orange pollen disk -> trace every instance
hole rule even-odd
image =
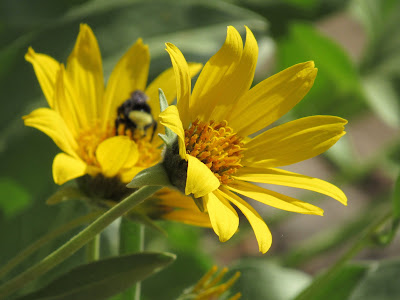
[[[143,135],[143,133],[138,130],[133,131],[129,128],[125,129],[125,125],[121,124],[118,128],[118,135],[126,135],[131,139],[136,142],[139,152],[139,157],[138,161],[135,166],[147,168],[153,166],[161,160],[161,154],[162,150],[157,148],[154,144],[151,143],[151,137],[149,134]]]
[[[78,151],[79,156],[90,166],[101,167],[96,158],[96,151],[98,147],[103,141],[116,135],[115,129],[112,125],[104,127],[100,122],[95,122],[89,127],[85,128],[80,131],[77,140],[79,146]],[[136,142],[139,150],[139,159],[135,166],[147,168],[154,165],[160,161],[161,157],[161,150],[151,143],[149,136],[143,136],[138,132],[133,135],[131,130],[127,130],[126,135]]]
[[[79,133],[77,141],[79,146],[78,151],[79,156],[89,165],[99,167],[99,164],[96,158],[96,151],[101,142],[113,136],[114,136],[114,129],[110,126],[103,128],[102,124],[98,121],[93,123],[90,127],[82,129]]]
[[[236,173],[238,169],[242,167],[240,163],[241,159],[243,156],[242,152],[244,144],[241,142],[242,138],[237,135],[228,125],[227,121],[224,121],[217,123],[213,120],[208,122],[202,122],[198,120],[194,121],[189,129],[185,130],[185,139],[186,153],[197,158],[205,164],[214,174],[223,185],[233,181],[231,176]]]

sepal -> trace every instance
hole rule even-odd
[[[129,188],[139,188],[145,186],[166,186],[164,187],[172,186],[162,163],[158,164],[148,168],[140,172],[133,178],[131,182],[126,185]]]
[[[177,136],[172,130],[165,126],[165,134],[161,134],[161,133],[158,134],[161,139],[163,140],[164,144],[168,147],[172,147],[177,138]],[[160,113],[161,112],[162,112],[168,108],[168,102],[162,89],[159,89]]]

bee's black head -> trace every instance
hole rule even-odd
[[[131,98],[129,99],[132,105],[132,110],[140,111],[144,111],[148,113],[152,113],[151,112],[150,106],[147,103],[148,98],[146,94],[143,92],[139,90],[135,90],[135,91],[131,93]]]

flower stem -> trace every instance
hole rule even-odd
[[[136,252],[140,252],[144,250],[144,243],[145,227],[141,224],[135,223],[131,221],[126,218],[122,218],[120,226],[120,241],[119,254],[121,255]],[[134,286],[128,289],[122,293],[118,299],[129,299],[140,300],[141,286],[139,281]]]
[[[49,255],[40,262],[6,283],[0,287],[0,299],[4,298],[9,295],[18,290],[29,282],[39,277],[66,259],[73,254],[87,243],[103,230],[116,219],[124,214],[143,201],[161,188],[157,186],[145,186],[129,196],[112,208],[106,212],[91,224],[61,247]]]
[[[366,228],[370,224],[372,219],[377,215],[384,212],[386,208],[383,212],[382,205],[375,205],[376,201],[366,208],[365,212],[350,222],[336,228],[327,230],[319,233],[305,241],[281,257],[281,264],[284,266],[293,268],[305,263],[326,252],[333,251],[338,248],[339,248],[345,243],[356,236]]]
[[[100,234],[97,234],[92,240],[87,243],[86,248],[86,260],[88,263],[91,262],[98,260],[100,256]]]
[[[362,250],[366,246],[371,242],[371,240],[378,229],[389,220],[392,218],[392,212],[388,212],[383,215],[377,222],[368,227],[364,233],[358,239],[349,250],[342,255],[334,265],[323,274],[315,279],[310,285],[297,296],[294,300],[305,300],[312,299],[314,294],[316,290],[318,290],[336,275],[345,264],[348,261]]]
[[[145,233],[145,226],[141,224],[139,224],[140,227],[139,242],[140,251],[144,251]],[[135,286],[135,300],[140,300],[141,296],[141,281],[138,281]]]
[[[100,215],[101,213],[100,211],[96,211],[80,217],[73,220],[67,223],[62,225],[39,239],[23,250],[13,258],[5,265],[0,269],[0,278],[4,277],[9,272],[24,260],[48,242],[69,231],[75,228],[91,221]]]

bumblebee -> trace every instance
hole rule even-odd
[[[151,108],[147,102],[148,98],[146,94],[139,90],[137,90],[131,93],[131,97],[125,101],[122,105],[118,107],[117,112],[117,119],[115,120],[116,136],[119,132],[119,128],[122,124],[124,127],[123,129],[124,135],[129,128],[132,132],[132,135],[134,135],[135,130],[139,130],[146,137],[147,130],[152,127],[152,132],[151,141],[156,133],[157,123],[154,119],[151,113]]]

